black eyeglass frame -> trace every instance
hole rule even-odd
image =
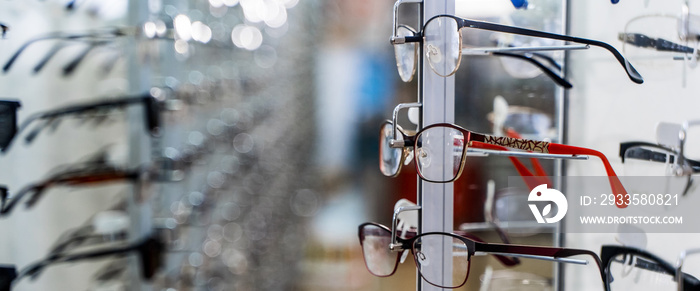
[[[643,78],[638,72],[620,52],[611,45],[601,41],[569,36],[518,27],[503,25],[489,22],[479,21],[461,18],[453,15],[442,14],[433,17],[426,21],[423,27],[423,31],[430,22],[440,18],[450,18],[456,21],[459,35],[461,40],[461,29],[465,27],[469,28],[500,32],[551,39],[579,43],[604,48],[612,54],[622,66],[630,79],[634,82],[639,84],[643,84]],[[459,49],[460,51],[459,56],[461,60],[461,44]],[[459,68],[459,61],[456,67]],[[407,37],[406,42],[410,41]]]
[[[606,287],[608,291],[610,290],[610,284],[613,280],[610,273],[610,264],[615,261],[614,258],[619,255],[625,255],[640,256],[644,258],[637,258],[638,262],[635,266],[636,267],[655,272],[665,273],[674,278],[674,280],[678,280],[676,267],[657,256],[647,251],[629,246],[607,245],[603,245],[601,248],[600,258],[606,275]],[[691,291],[700,290],[700,280],[689,274],[685,273],[683,275],[683,286],[687,286],[682,290]]]
[[[541,58],[545,61],[559,70],[561,70],[561,66],[550,57],[543,54],[533,52],[519,53],[516,51],[511,52],[503,51],[496,51],[492,52],[485,52],[485,54],[494,56],[515,58],[532,64],[536,67],[557,84],[567,89],[574,87],[569,81],[563,78],[556,73],[537,59],[537,58]],[[414,34],[414,36],[400,37],[403,42],[399,42],[392,36],[392,45],[415,43],[423,43],[421,33],[416,31],[415,29],[407,25],[402,24],[397,26],[399,28],[404,28]],[[414,60],[412,76],[415,74],[418,60],[418,49],[414,49]],[[410,82],[412,78],[407,81]]]
[[[6,140],[0,140],[0,151],[5,152],[9,149],[17,136],[28,128],[35,121],[44,119],[48,120],[62,117],[66,115],[71,115],[103,109],[109,109],[115,107],[119,107],[142,103],[144,106],[144,118],[147,131],[153,136],[159,135],[160,117],[159,100],[149,93],[142,95],[116,98],[94,102],[89,102],[81,104],[66,106],[61,108],[33,114],[28,116],[17,128],[16,113],[14,113],[15,122],[10,125],[8,124],[6,129],[9,134],[7,134]],[[13,109],[16,110],[20,107],[18,103]],[[1,100],[3,103],[16,101]],[[27,140],[30,140],[34,137],[30,135]]]

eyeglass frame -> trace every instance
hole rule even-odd
[[[429,235],[442,235],[458,239],[465,243],[468,249],[468,262],[472,256],[487,254],[526,258],[584,265],[589,263],[587,260],[574,259],[569,259],[570,256],[587,255],[592,256],[598,267],[604,287],[606,286],[606,277],[601,266],[601,261],[596,253],[588,250],[537,246],[520,245],[500,244],[478,242],[470,238],[455,233],[437,232],[427,232],[407,239],[397,238],[398,242],[394,247],[398,250],[411,250],[414,256],[414,261],[417,267],[420,266],[413,250],[413,246],[407,247],[417,239]],[[362,230],[364,226],[368,225],[377,226],[382,229],[388,230],[388,228],[380,224],[370,222],[361,224],[358,228],[358,236],[362,245],[363,239]],[[469,277],[468,270],[464,280],[459,286],[451,287],[437,285],[427,280],[425,281],[436,287],[453,289],[463,286]],[[419,269],[418,270],[419,274],[425,279]],[[379,277],[385,277],[390,276],[393,272],[389,275]]]
[[[443,17],[451,18],[456,21],[458,28],[458,34],[460,39],[459,52],[459,58],[453,72],[447,76],[454,74],[459,66],[462,56],[461,38],[462,39],[461,29],[465,27],[484,30],[507,33],[521,35],[572,42],[604,48],[612,54],[622,66],[630,79],[632,81],[639,84],[643,84],[643,78],[631,64],[611,45],[601,41],[569,36],[518,27],[503,25],[489,22],[479,21],[462,18],[452,15],[444,14],[437,15],[427,20],[423,26],[423,30],[433,20]],[[424,36],[421,36],[419,39],[425,42]]]
[[[642,256],[654,261],[652,262],[643,258],[641,258],[645,264],[635,264],[635,266],[653,272],[665,273],[673,277],[674,281],[678,282],[680,274],[676,271],[681,269],[680,267],[676,267],[657,256],[645,250],[629,246],[611,245],[603,245],[601,248],[601,253],[600,257],[607,279],[607,291],[611,290],[609,284],[613,281],[608,267],[617,255],[627,255]],[[689,277],[695,278],[691,274],[682,273],[683,277],[683,282],[690,280]],[[700,284],[693,287],[700,287]],[[689,289],[693,291],[697,289]]]
[[[16,112],[14,115],[15,121],[12,125],[8,125],[8,129],[11,133],[8,141],[4,142],[5,146],[0,149],[0,151],[5,152],[11,147],[15,138],[29,127],[34,122],[38,120],[60,118],[66,115],[72,115],[99,109],[125,106],[142,103],[144,104],[145,123],[147,130],[153,137],[159,135],[160,118],[158,102],[157,98],[149,93],[141,95],[115,98],[67,106],[56,109],[35,113],[25,118],[18,127]],[[17,102],[10,100],[0,100],[0,102]],[[20,107],[18,103],[14,108],[15,112]],[[27,138],[27,141],[31,140],[33,136]],[[11,130],[9,126],[13,127]]]
[[[603,153],[592,149],[548,142],[506,137],[499,137],[473,132],[454,124],[446,123],[436,123],[424,127],[412,136],[408,136],[404,134],[404,141],[394,139],[390,141],[390,146],[394,148],[406,148],[406,141],[410,142],[415,139],[413,146],[415,150],[418,135],[427,130],[434,127],[443,127],[452,128],[462,133],[466,140],[462,142],[463,149],[460,166],[458,173],[451,179],[446,181],[439,181],[428,179],[423,176],[418,168],[418,157],[414,154],[414,164],[416,164],[417,173],[425,181],[436,183],[449,183],[459,178],[464,168],[468,147],[473,146],[474,142],[485,144],[536,152],[534,154],[550,154],[550,147],[554,145],[554,150],[570,151],[566,155],[593,155],[601,159],[603,163],[610,182],[612,191],[617,194],[626,194],[627,192],[614,171],[607,158]],[[413,103],[402,107],[397,106],[394,111],[394,118],[396,118],[398,110],[406,107],[410,105],[415,106],[420,103]],[[618,207],[623,208],[628,205],[616,203]],[[398,132],[398,126],[393,126],[395,134]],[[472,139],[473,134],[478,139]]]
[[[533,51],[560,50],[588,49],[588,46],[571,46],[550,46],[528,47],[516,47],[500,48],[488,50],[482,50],[477,53],[482,54],[504,57],[512,57],[530,63],[536,67],[556,83],[564,88],[569,89],[574,87],[569,81],[560,76],[534,57],[540,57],[561,71],[561,66],[550,57]],[[408,1],[399,0],[395,3],[394,10],[394,22],[392,26],[393,32],[389,42],[393,45],[411,43],[423,43],[423,38],[418,31],[408,25],[398,24],[398,5],[405,3],[422,3],[421,0],[406,2]],[[416,70],[418,59],[418,50],[414,48],[414,60],[413,69],[408,80],[403,81],[410,82]],[[404,28],[412,33],[414,36],[398,36],[398,28]],[[519,54],[515,52],[522,52],[526,54]]]

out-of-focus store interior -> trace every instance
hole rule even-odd
[[[629,290],[690,290],[700,286],[693,250],[699,246],[699,224],[691,216],[663,230],[613,222],[614,231],[580,227],[573,213],[584,204],[579,196],[606,191],[679,191],[673,206],[654,204],[652,215],[681,216],[700,202],[693,178],[700,169],[696,144],[700,100],[696,99],[700,6],[695,0],[596,1],[526,0],[30,0],[5,2],[0,17],[0,91],[0,232],[0,290],[439,290]],[[531,204],[531,190],[541,183],[560,190],[568,200],[569,214],[559,223],[538,224],[534,206],[545,220],[565,208]],[[511,245],[547,247],[517,249]]]

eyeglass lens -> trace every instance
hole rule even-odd
[[[675,171],[680,170],[677,158],[677,154],[660,148],[644,146],[636,146],[626,150],[624,154],[624,173],[627,177],[625,184],[631,193],[683,193],[689,181],[688,176],[684,175],[677,175]]]
[[[439,75],[445,77],[449,76],[455,73],[459,65],[461,58],[461,33],[458,28],[458,24],[455,19],[448,17],[438,17],[425,24],[424,32],[424,49],[430,66],[433,71]]]
[[[416,69],[417,43],[411,43],[395,44],[394,48],[397,66],[400,77],[403,82],[410,82],[412,79]],[[415,36],[415,32],[405,26],[399,26],[397,30],[397,35],[400,37],[410,37]]]
[[[437,126],[428,128],[422,131],[416,136],[415,155],[415,160],[419,174],[426,180],[436,182],[445,182],[453,180],[459,175],[465,148],[465,138],[462,132],[453,128],[441,126]],[[440,163],[432,162],[439,160],[445,160],[444,166]],[[453,169],[446,171],[444,169]]]
[[[464,241],[452,236],[440,234],[427,234],[420,237],[415,240],[412,249],[416,265],[419,269],[420,274],[428,283],[438,286],[448,288],[455,288],[463,285],[466,281],[468,276],[470,263],[468,248]],[[442,262],[443,257],[451,257],[453,262]]]
[[[394,176],[399,172],[403,152],[403,148],[392,148],[390,145],[394,132],[394,126],[390,123],[384,123],[380,130],[380,170],[384,176]],[[398,132],[396,139],[398,141],[403,141],[403,136]]]
[[[389,245],[391,244],[391,232],[375,225],[368,224],[363,226],[360,231],[361,245],[365,263],[368,269],[373,275],[383,277],[393,274],[396,268],[398,256],[401,252],[394,252],[389,249]]]
[[[631,290],[677,290],[677,285],[673,275],[661,269],[655,261],[651,259],[642,256],[629,254],[617,254],[610,262],[608,267],[610,284],[610,291]]]

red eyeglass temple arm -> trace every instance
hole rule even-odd
[[[511,161],[513,165],[521,176],[529,189],[533,189],[537,186],[547,182],[544,181],[539,181],[538,179],[530,178],[528,177],[534,177],[533,173],[518,159],[514,157],[508,157]],[[507,151],[508,149],[502,146],[473,141],[470,146],[476,148],[492,150]]]
[[[477,141],[495,145],[535,152],[557,154],[590,155],[595,156],[601,159],[604,165],[611,187],[613,194],[620,194],[624,195],[628,194],[613,169],[605,155],[598,151],[592,149],[553,143],[542,141],[538,141],[505,137],[499,137],[470,132],[470,139],[472,142]],[[623,208],[627,207],[622,198],[615,195],[617,208]]]
[[[530,158],[531,163],[534,169],[537,176],[546,177],[543,179],[546,179],[548,185],[552,185],[551,181],[547,178],[546,178],[548,175],[537,158]],[[506,135],[509,137],[521,139],[522,137],[519,133],[511,128],[507,128],[506,131]]]

